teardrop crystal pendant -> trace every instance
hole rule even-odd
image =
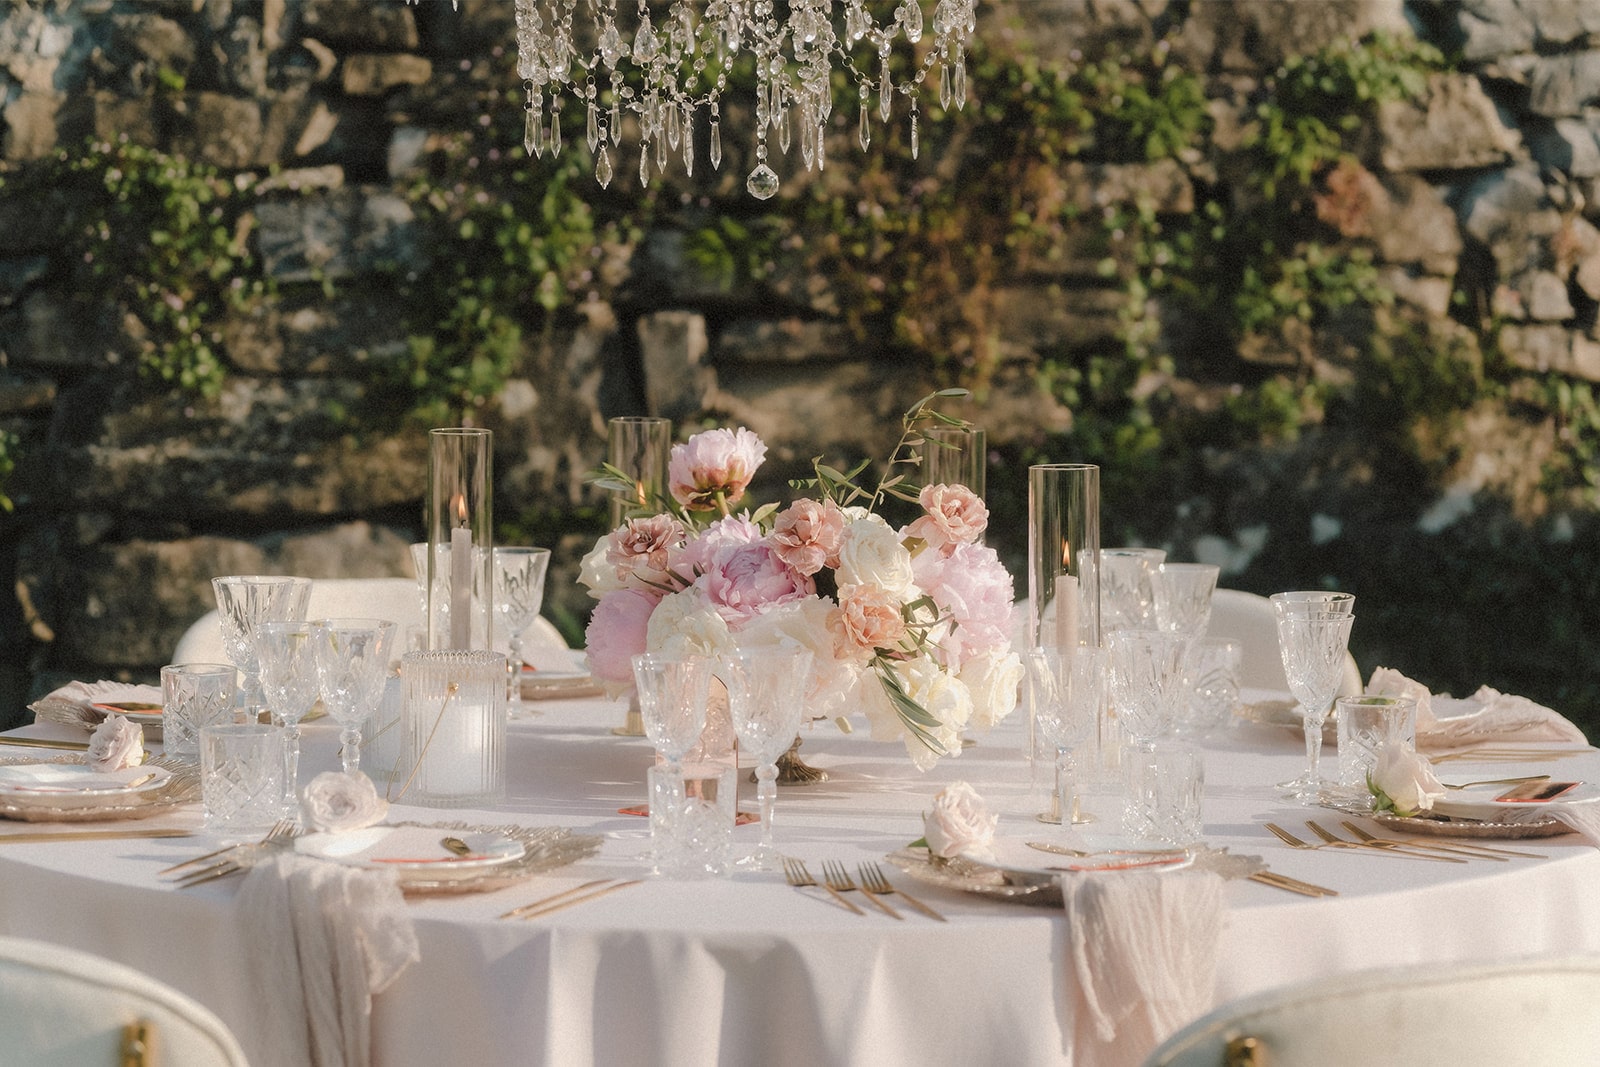
[[[859,117],[858,139],[863,152],[869,149],[871,137],[870,130],[869,110],[866,103],[861,103]]]
[[[720,134],[720,123],[714,117],[710,126],[710,139],[709,156],[713,169],[719,169],[722,156],[722,148]]]
[[[909,141],[910,153],[913,160],[917,159],[919,150],[919,136],[918,117],[917,113],[913,111],[910,118],[910,126]]]
[[[816,126],[808,122],[802,127],[801,142],[801,153],[807,171],[814,169],[815,155],[814,143]]]
[[[948,112],[951,104],[952,92],[952,84],[951,65],[947,62],[940,65],[939,99],[942,108]]]
[[[601,147],[595,166],[595,178],[603,189],[608,187],[613,177],[613,168],[607,147]]]
[[[560,111],[553,111],[549,139],[553,159],[559,156],[562,146],[560,119]]]
[[[881,121],[887,122],[891,116],[892,96],[892,84],[887,59],[882,65],[879,89],[879,112]]]
[[[542,124],[536,112],[530,108],[525,113],[524,148],[528,155],[535,158],[542,157],[543,146],[541,142]]]
[[[598,110],[592,99],[587,106],[586,123],[586,139],[591,154],[595,152],[599,141],[599,131]]]
[[[967,75],[963,58],[958,54],[953,82],[953,90],[955,103],[958,110],[963,110],[967,93]]]
[[[771,198],[779,189],[779,178],[765,163],[761,163],[752,171],[747,179],[746,186],[748,192],[756,198],[763,201]]]
[[[791,141],[791,124],[790,109],[785,107],[779,129],[779,146],[781,151],[787,155],[790,149]]]
[[[641,146],[640,156],[639,175],[640,183],[642,188],[647,188],[649,180],[649,150],[648,145]]]

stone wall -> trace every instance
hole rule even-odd
[[[212,164],[251,188],[248,239],[273,293],[229,311],[216,343],[229,373],[221,394],[207,400],[158,388],[130,372],[140,350],[139,325],[72,281],[49,224],[65,206],[0,191],[0,428],[18,435],[15,512],[0,516],[0,548],[19,595],[0,617],[0,723],[16,713],[24,693],[60,676],[149,676],[190,621],[212,606],[208,577],[261,570],[318,576],[408,574],[405,545],[419,534],[425,440],[415,425],[351,429],[329,413],[361,403],[378,364],[405,358],[404,305],[391,280],[437,272],[406,191],[449,130],[493,126],[509,152],[520,139],[509,3],[390,0],[59,0],[6,7],[0,17],[0,157],[12,177],[87,138],[126,139]],[[1070,162],[1063,173],[1086,215],[1140,199],[1167,217],[1195,211],[1195,184],[1225,185],[1258,82],[1286,57],[1376,29],[1421,34],[1464,57],[1459,71],[1436,75],[1423,97],[1384,105],[1368,137],[1357,182],[1364,236],[1404,312],[1476,345],[1491,322],[1502,358],[1532,374],[1600,382],[1600,119],[1600,8],[1582,3],[1219,0],[998,0],[984,5],[982,33],[994,45],[1065,63],[1166,42],[1190,69],[1207,75],[1213,142],[1180,163]],[[906,405],[938,380],[931,368],[890,362],[861,343],[831,282],[775,263],[759,291],[705,275],[684,244],[694,226],[739,195],[741,146],[715,175],[680,184],[685,209],[598,253],[589,289],[525,339],[519,372],[476,416],[496,430],[500,514],[539,505],[558,556],[547,613],[573,622],[587,606],[570,576],[594,525],[563,519],[600,503],[582,478],[600,457],[607,416],[655,412],[686,422],[710,416],[749,424],[773,445],[773,482],[819,452],[884,455]],[[1224,564],[1229,584],[1262,588],[1360,576],[1316,568],[1327,545],[1390,534],[1362,522],[1361,462],[1311,431],[1299,446],[1208,456],[1215,479],[1124,511],[1114,534]],[[1073,426],[1074,414],[1037,386],[1041,356],[1104,349],[1124,302],[1075,232],[1064,233],[1052,263],[998,281],[993,293],[998,361],[982,396],[960,412],[986,426],[999,458],[1041,454]],[[1392,527],[1437,537],[1470,524],[1475,502],[1505,501],[1527,522],[1574,505],[1544,493],[1531,459],[1566,448],[1573,428],[1502,401],[1470,411],[1435,443],[1445,473]],[[1353,373],[1330,338],[1283,334],[1219,353],[1163,320],[1173,363],[1152,382],[1196,410],[1223,403],[1234,383],[1301,366],[1333,381]],[[839,116],[827,180],[847,186],[854,174],[853,116]],[[1394,625],[1357,654],[1405,667],[1407,646]],[[996,531],[1002,549],[1020,557],[1016,522]],[[1458,687],[1495,679],[1446,675],[1428,680]],[[608,196],[641,194],[624,174]],[[1363,541],[1340,564],[1381,547]]]

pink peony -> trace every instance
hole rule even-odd
[[[595,608],[586,631],[587,656],[591,674],[600,681],[631,685],[633,679],[631,657],[646,650],[646,635],[649,619],[660,598],[630,588],[609,593],[602,597]]]
[[[945,552],[922,552],[915,557],[912,565],[916,585],[933,598],[943,612],[949,614],[957,624],[939,643],[944,663],[952,669],[958,669],[968,656],[988,650],[1009,647],[1013,589],[1012,580],[993,549],[973,544],[952,545]]]
[[[919,502],[927,514],[911,522],[904,532],[907,536],[919,538],[933,548],[942,549],[953,545],[976,542],[987,528],[988,510],[982,499],[965,486],[935,484],[923,487],[919,495]]]
[[[696,434],[687,441],[672,448],[669,464],[669,486],[674,499],[690,511],[724,510],[743,496],[755,471],[763,461],[768,449],[756,434],[742,427],[736,430],[715,429]]]
[[[814,594],[814,586],[810,579],[785,565],[765,542],[724,546],[712,557],[697,583],[715,610],[732,627],[737,627],[770,606],[786,603]]]
[[[802,574],[813,575],[826,566],[837,567],[839,553],[844,537],[844,515],[831,501],[821,502],[803,498],[777,515],[771,538],[774,552],[787,564]]]
[[[840,590],[836,629],[843,639],[847,650],[870,653],[878,649],[893,650],[906,636],[906,627],[899,602],[880,588],[866,585],[852,585]]]
[[[684,525],[672,516],[663,514],[648,517],[631,519],[607,536],[606,560],[615,570],[618,580],[625,581],[634,578],[649,584],[665,584],[671,581],[672,557],[681,545],[685,535]]]
[[[683,551],[678,561],[681,572],[692,577],[705,571],[719,551],[725,548],[762,541],[763,537],[760,527],[745,515],[724,517],[712,523],[690,541]]]

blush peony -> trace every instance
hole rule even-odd
[[[632,589],[624,589],[605,594],[596,606],[586,630],[587,659],[591,673],[598,681],[621,685],[631,685],[633,681],[631,657],[646,650],[646,629],[659,598]]]
[[[725,546],[711,558],[696,583],[705,593],[707,602],[735,629],[767,608],[812,595],[815,590],[811,580],[788,567],[765,542]]]
[[[754,473],[764,460],[767,448],[756,433],[742,427],[736,430],[715,429],[696,434],[686,442],[673,447],[670,455],[668,477],[670,491],[674,499],[688,511],[725,510],[743,496]]]
[[[776,515],[771,538],[774,550],[783,561],[801,574],[814,575],[825,566],[838,566],[838,556],[844,539],[844,515],[831,501],[820,502],[808,499],[802,499]]]
[[[905,532],[907,536],[921,539],[932,548],[941,549],[977,541],[987,529],[988,510],[982,499],[965,486],[935,484],[923,487],[919,495],[919,502],[926,514],[910,523]]]

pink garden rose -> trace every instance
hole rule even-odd
[[[844,515],[832,501],[819,502],[808,498],[799,500],[776,516],[771,539],[773,549],[784,562],[802,574],[814,575],[825,566],[837,567],[839,552],[844,540]]]
[[[848,652],[870,653],[878,649],[894,649],[906,636],[906,628],[899,601],[875,586],[853,585],[840,589],[837,629]]]
[[[724,546],[711,558],[697,583],[714,609],[732,627],[736,628],[766,608],[812,595],[816,589],[810,579],[787,566],[765,542]]]
[[[749,519],[747,515],[742,514],[737,516],[727,516],[712,523],[690,540],[679,557],[678,562],[680,572],[691,578],[705,571],[714,557],[725,548],[762,541],[763,535],[760,527]]]
[[[642,518],[631,519],[608,535],[606,560],[615,570],[618,580],[625,581],[634,578],[649,584],[663,584],[671,582],[672,557],[682,544],[685,534],[684,525],[670,515],[663,514]]]
[[[632,589],[623,589],[606,594],[600,599],[593,612],[586,631],[587,655],[591,674],[600,681],[626,685],[633,682],[631,657],[645,651],[648,621],[660,598]]]
[[[725,510],[743,496],[755,471],[763,462],[767,449],[759,437],[743,427],[736,430],[715,429],[696,434],[685,443],[673,446],[669,462],[669,488],[675,500],[689,511]]]
[[[954,545],[975,542],[987,530],[988,510],[982,499],[963,485],[935,484],[926,486],[919,493],[919,502],[927,514],[911,522],[904,532],[907,536],[919,538],[932,548],[941,549]]]
[[[969,655],[993,648],[1004,648],[1009,646],[1013,593],[1012,580],[993,549],[978,545],[962,543],[951,546],[942,552],[920,552],[912,561],[915,585],[933,598],[943,613],[948,613],[957,625],[938,642],[944,665],[956,671]]]

